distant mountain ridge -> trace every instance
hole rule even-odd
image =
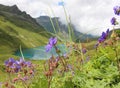
[[[20,10],[19,9],[17,6],[18,5],[9,6],[5,6],[1,4],[0,5],[0,11],[2,11],[10,13],[17,15],[21,15],[22,16],[28,20],[32,22],[32,21],[35,22],[37,21],[28,14],[24,11],[23,12]]]
[[[20,27],[27,28],[25,29],[31,30],[35,32],[36,31],[37,32],[43,30],[44,32],[44,28],[36,22],[37,21],[24,11],[23,12],[19,10],[17,6],[16,5],[10,6],[5,6],[0,4],[0,16],[4,16],[6,19],[10,21],[16,25]],[[34,29],[36,30],[33,30]]]
[[[49,32],[55,33],[54,29],[51,22],[52,21],[56,30],[56,32],[59,32],[59,29],[62,34],[63,37],[63,35],[68,37],[68,32],[69,34],[67,25],[63,24],[60,20],[59,22],[59,17],[55,17],[51,18],[48,16],[41,16],[37,18],[36,17],[36,21],[41,25]],[[76,29],[74,25],[72,24],[68,24],[72,27],[70,27],[72,31],[74,34],[74,38],[76,41],[80,41],[78,40],[82,41],[86,41],[87,38],[96,38],[93,36],[88,34],[84,34],[80,32],[76,31]]]
[[[48,37],[49,35],[44,32],[46,32],[44,28],[36,22],[36,20],[30,16],[30,15],[23,11],[19,10],[19,8],[15,5],[11,6],[7,6],[3,5],[0,4],[0,47],[1,45],[0,50],[1,50],[0,54],[4,54],[3,52],[7,53],[8,52],[15,51],[17,48],[18,50],[21,44],[22,48],[27,48],[34,47],[46,44],[47,39],[48,41]],[[7,52],[5,51],[6,49],[7,51]]]

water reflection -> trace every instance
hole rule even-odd
[[[52,50],[50,52],[46,53],[45,48],[45,46],[39,46],[39,47],[27,49],[24,49],[22,52],[25,58],[27,58],[37,60],[46,59],[50,58],[52,54],[56,56],[57,56],[57,53],[56,53],[54,48],[52,48]],[[61,55],[65,54],[67,51],[67,49],[65,45],[63,44],[61,44],[57,46],[60,50],[61,51]],[[14,54],[21,57],[20,51],[18,51]]]

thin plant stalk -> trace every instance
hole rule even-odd
[[[22,56],[22,58],[25,62],[24,56],[22,52],[22,49],[20,44],[20,52]]]
[[[58,22],[59,21],[55,18],[56,23],[56,24],[58,28],[58,32],[60,32],[60,28]],[[56,17],[54,12],[52,8],[50,7],[51,10],[53,15],[54,15],[54,17]]]
[[[69,21],[66,10],[64,6],[65,5],[61,5],[63,6],[63,8],[65,15],[67,23],[68,30],[69,34],[70,41],[72,41],[71,32],[71,28],[69,22]]]
[[[9,72],[8,75],[10,83],[12,83],[11,74]]]
[[[63,65],[64,69],[65,71],[66,69],[66,65],[64,64],[66,64],[64,59],[62,58],[60,58],[61,61]],[[56,51],[56,53],[58,49],[55,45],[54,47]],[[61,54],[57,53],[59,57],[61,56],[59,55]]]
[[[52,79],[52,77],[49,77],[48,82],[48,88],[50,88],[51,83]]]
[[[120,74],[120,64],[119,66],[120,63],[118,55],[117,49],[115,49],[115,54],[117,61],[117,67]]]
[[[49,17],[50,19],[51,24],[54,30],[55,34],[57,33],[53,22],[51,17]],[[49,13],[48,12],[48,14],[49,14]]]

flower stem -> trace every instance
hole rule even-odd
[[[120,63],[117,50],[115,48],[115,55],[117,59],[117,67],[120,74],[120,64],[119,66]]]

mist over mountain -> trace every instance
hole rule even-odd
[[[92,39],[96,37],[89,34],[85,34],[80,32],[76,30],[75,26],[73,24],[69,23],[70,24],[66,25],[62,23],[59,19],[59,17],[55,17],[51,18],[48,16],[41,16],[37,18],[36,17],[36,21],[45,28],[48,32],[55,33],[54,28],[59,35],[59,33],[61,33],[63,37],[64,35],[64,38],[68,38],[69,31],[68,30],[68,26],[69,25],[70,26],[71,34],[72,35],[74,39],[73,40],[77,41],[81,40],[79,41],[86,41],[87,38]],[[54,27],[53,26],[54,24]]]

